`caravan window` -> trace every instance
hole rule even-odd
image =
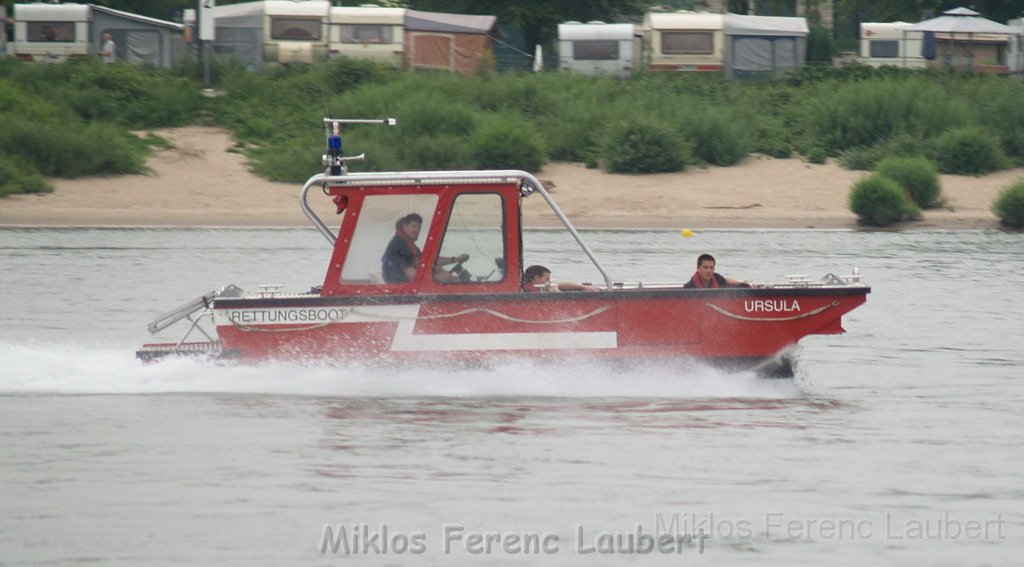
[[[712,54],[714,50],[713,32],[662,32],[662,48],[661,50],[663,54]]]
[[[898,40],[873,40],[869,42],[870,57],[875,58],[894,58],[899,56]]]
[[[282,18],[276,17],[271,19],[271,39],[278,40],[319,40],[321,36],[321,20],[312,18]]]
[[[354,24],[340,24],[341,40],[342,43],[370,43],[387,44],[392,43],[392,26],[382,25]]]
[[[75,42],[75,22],[27,22],[27,41],[32,42]]]
[[[614,40],[591,40],[589,41],[577,41],[573,42],[573,58],[576,60],[617,60],[619,57],[619,42]]]

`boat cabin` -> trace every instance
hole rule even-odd
[[[354,295],[519,292],[522,255],[520,244],[520,204],[522,196],[519,183],[513,180],[494,178],[474,180],[424,180],[415,184],[380,183],[329,184],[326,189],[343,216],[331,260],[321,291],[321,295]],[[386,264],[394,246],[400,247],[399,252],[414,258],[415,275],[404,277]],[[455,261],[464,254],[469,256],[464,262]]]

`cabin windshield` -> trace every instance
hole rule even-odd
[[[442,263],[433,272],[434,280],[440,283],[490,283],[504,281],[506,277],[507,258],[505,232],[505,225],[501,196],[495,193],[466,193],[458,196],[454,201],[450,217],[442,240],[439,256]],[[454,262],[444,265],[445,260],[454,259],[467,254],[469,259],[461,263]]]
[[[430,226],[438,201],[437,194],[406,194],[404,195],[370,195],[363,200],[359,216],[341,273],[341,284],[386,284],[382,271],[383,258],[392,240],[396,238],[398,230],[396,226],[399,220],[414,213],[423,218],[418,238],[412,243],[422,251],[425,240],[430,233]]]

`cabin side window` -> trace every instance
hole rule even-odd
[[[415,270],[439,199],[433,194],[411,194],[407,195],[368,195],[363,201],[347,254],[341,272],[341,283],[347,285],[402,283],[408,281],[403,274],[411,261]],[[417,230],[413,231],[416,217],[421,220]]]
[[[440,283],[491,283],[503,281],[506,277],[506,256],[505,225],[501,195],[493,193],[471,193],[460,195],[455,199],[440,249],[439,257],[434,272],[434,280]]]
[[[873,58],[894,58],[899,56],[899,45],[897,40],[871,40],[869,43],[869,56]]]
[[[356,24],[344,24],[339,25],[342,43],[348,43],[361,44],[365,43],[384,44],[389,44],[393,42],[392,35],[392,26],[384,25]]]
[[[28,22],[26,32],[28,42],[75,42],[75,22]]]
[[[271,19],[271,39],[278,40],[319,40],[321,36],[321,20],[312,18],[295,18],[275,17]]]
[[[709,31],[707,32],[663,32],[661,35],[661,50],[663,54],[713,54],[714,50],[714,44],[713,33]]]
[[[587,41],[573,41],[573,58],[576,60],[617,60],[619,57],[619,42],[614,40],[591,40]]]

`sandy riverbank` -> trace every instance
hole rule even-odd
[[[813,165],[798,160],[752,157],[735,167],[689,168],[685,173],[645,175],[611,175],[570,163],[551,163],[538,174],[568,217],[581,228],[857,228],[856,217],[846,208],[848,189],[864,172],[844,170],[835,164]],[[305,226],[309,223],[298,208],[299,184],[268,182],[249,172],[244,156],[228,151],[233,144],[228,132],[219,128],[190,127],[155,131],[172,142],[174,148],[158,151],[149,162],[152,174],[53,181],[56,191],[47,195],[0,198],[0,226]],[[942,189],[948,201],[948,209],[925,211],[923,220],[899,225],[899,229],[961,229],[998,227],[998,221],[988,207],[999,191],[1024,175],[1022,168],[980,177],[942,176]],[[538,195],[524,201],[527,227],[552,226],[558,222]],[[333,217],[333,208],[326,199],[309,199],[324,217]]]

